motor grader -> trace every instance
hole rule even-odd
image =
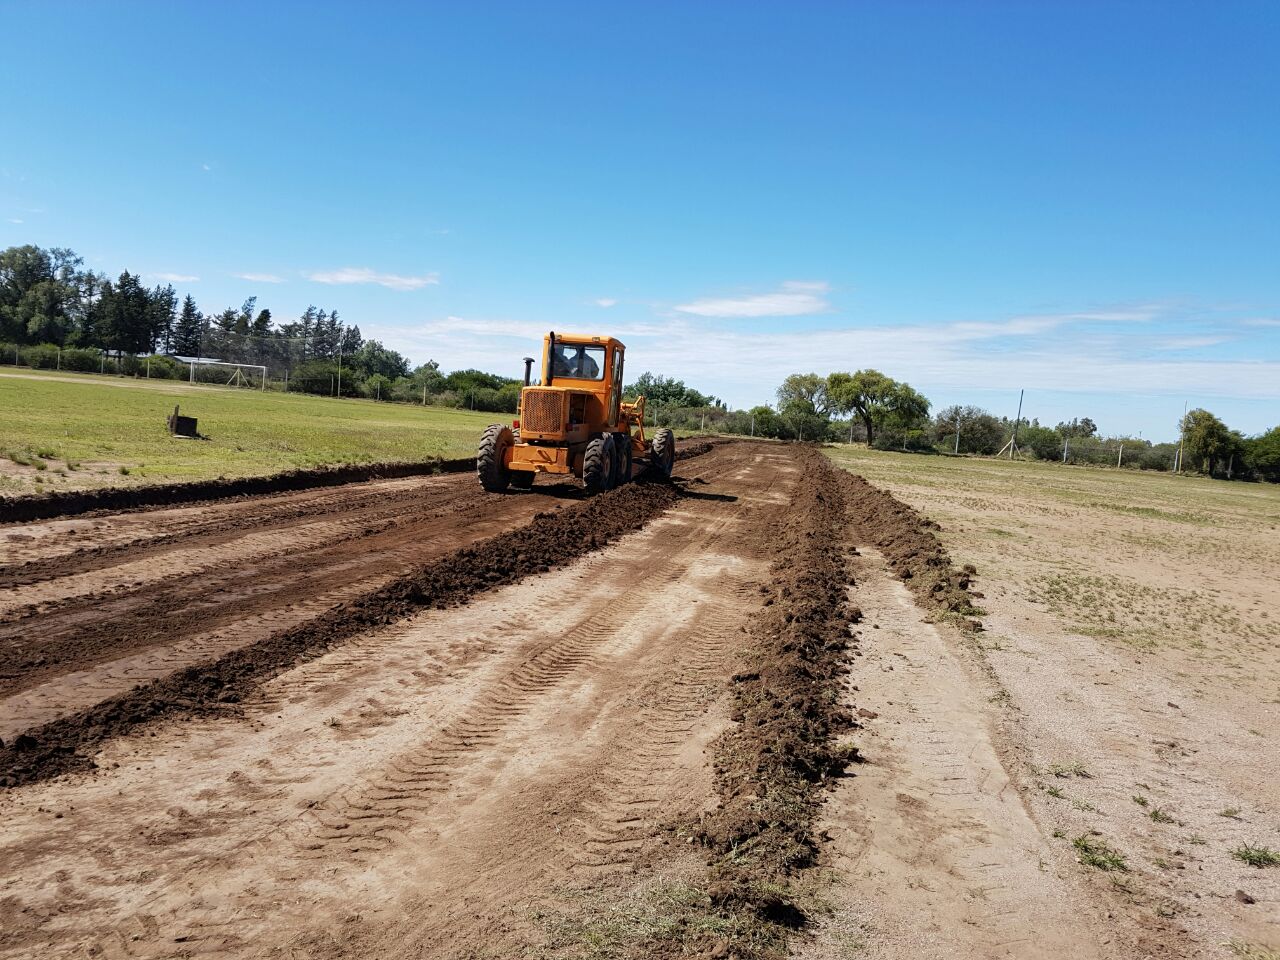
[[[630,481],[635,461],[646,461],[649,470],[669,477],[675,460],[675,441],[671,430],[659,429],[651,441],[644,436],[644,397],[630,404],[622,400],[625,345],[610,336],[558,335],[553,331],[543,339],[540,383],[531,382],[533,358],[526,357],[524,379],[517,416],[512,425],[492,424],[482,434],[477,456],[477,472],[483,489],[492,492],[531,487],[539,474],[572,475],[581,479],[588,493],[598,493]]]

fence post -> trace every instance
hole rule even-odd
[[[60,371],[60,360],[61,350],[60,345],[57,350],[57,362],[56,369]]]
[[[1068,449],[1068,445],[1069,439],[1064,436],[1064,442],[1062,462],[1067,464]]]
[[[1117,462],[1117,466],[1119,469],[1122,465],[1122,462],[1124,445],[1122,442],[1120,445]]]

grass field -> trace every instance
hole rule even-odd
[[[324,464],[415,460],[473,455],[480,432],[487,423],[509,419],[506,415],[348,399],[338,400],[298,394],[264,393],[174,382],[26,371],[0,374],[0,495],[166,481],[178,481],[262,474]],[[197,417],[204,440],[175,439],[168,434],[165,419],[179,403],[184,414]]]
[[[1280,593],[1273,578],[1280,567],[1280,485],[1229,482],[1188,476],[1044,463],[890,453],[840,445],[827,451],[836,462],[896,494],[943,524],[943,539],[960,560],[976,562],[982,574],[1075,632],[1121,644],[1134,651],[1183,656],[1202,670],[1262,683],[1262,697],[1280,698],[1280,671],[1275,654],[1280,645]]]

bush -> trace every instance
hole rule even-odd
[[[59,348],[52,344],[42,344],[27,347],[21,351],[22,362],[29,367],[36,369],[56,369],[59,365]]]
[[[170,357],[159,355],[153,355],[145,360],[149,361],[150,377],[154,379],[164,379],[177,380],[186,379],[189,375],[189,367]]]
[[[101,352],[93,348],[67,348],[62,351],[61,364],[63,369],[80,372],[98,372],[101,364]]]

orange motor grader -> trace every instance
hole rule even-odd
[[[575,475],[591,494],[604,491],[631,480],[634,460],[646,460],[649,469],[669,477],[675,460],[675,438],[669,429],[659,429],[651,442],[644,437],[644,397],[631,404],[622,401],[625,345],[612,337],[550,334],[544,338],[540,384],[531,383],[533,358],[525,358],[525,374],[517,418],[512,425],[492,424],[483,433],[477,453],[477,471],[481,485],[489,492],[503,492],[510,486],[529,489],[539,473]]]

